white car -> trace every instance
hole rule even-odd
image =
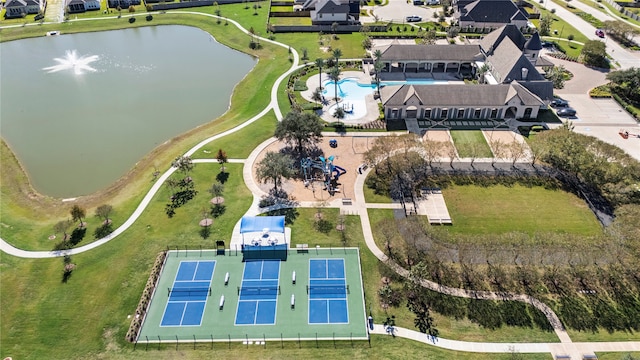
[[[425,5],[440,5],[440,0],[426,0],[425,3]]]
[[[422,21],[422,19],[421,17],[416,15],[411,15],[413,16],[407,16],[406,19],[407,22],[418,22]]]

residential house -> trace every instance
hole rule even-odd
[[[20,18],[25,16],[28,14],[37,14],[44,11],[46,4],[44,0],[7,0],[5,4],[5,18]]]
[[[330,25],[337,22],[340,25],[359,24],[359,1],[349,0],[307,0],[302,6],[302,10],[310,10],[310,15],[313,25]]]
[[[507,24],[515,25],[518,29],[525,28],[528,23],[528,16],[514,3],[510,0],[477,0],[473,1],[465,0],[459,0],[453,2],[454,12],[453,17],[461,28],[474,28],[495,29]]]
[[[66,5],[66,9],[67,13],[82,13],[86,11],[95,10],[100,10],[100,0],[67,0]]]

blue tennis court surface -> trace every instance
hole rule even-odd
[[[275,324],[277,298],[279,294],[279,281],[280,261],[273,261],[247,261],[245,264],[242,281],[242,285],[239,289],[239,300],[236,314],[235,325],[270,325]]]
[[[172,286],[169,290],[169,297],[160,326],[200,326],[204,312],[205,305],[210,293],[211,279],[212,279],[215,266],[215,261],[181,261],[179,267],[177,274]]]
[[[348,323],[347,295],[349,291],[345,276],[345,272],[344,259],[309,259],[309,284],[308,288],[309,300],[309,324],[335,324]]]

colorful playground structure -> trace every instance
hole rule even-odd
[[[306,188],[315,181],[322,181],[324,188],[332,195],[336,192],[340,191],[337,187],[337,182],[340,176],[346,173],[345,169],[339,166],[333,164],[334,156],[330,156],[327,158],[320,156],[316,161],[308,157],[301,160],[301,166],[304,178],[304,184]]]
[[[620,129],[619,133],[620,135],[623,139],[627,139],[630,137],[634,137],[640,139],[640,133],[636,134],[637,133],[632,133],[625,129]]]

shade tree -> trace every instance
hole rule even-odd
[[[304,154],[306,147],[315,146],[322,138],[322,133],[323,126],[319,117],[314,113],[302,112],[294,110],[288,113],[276,126],[275,136],[278,140],[287,142],[293,144],[300,155]]]

